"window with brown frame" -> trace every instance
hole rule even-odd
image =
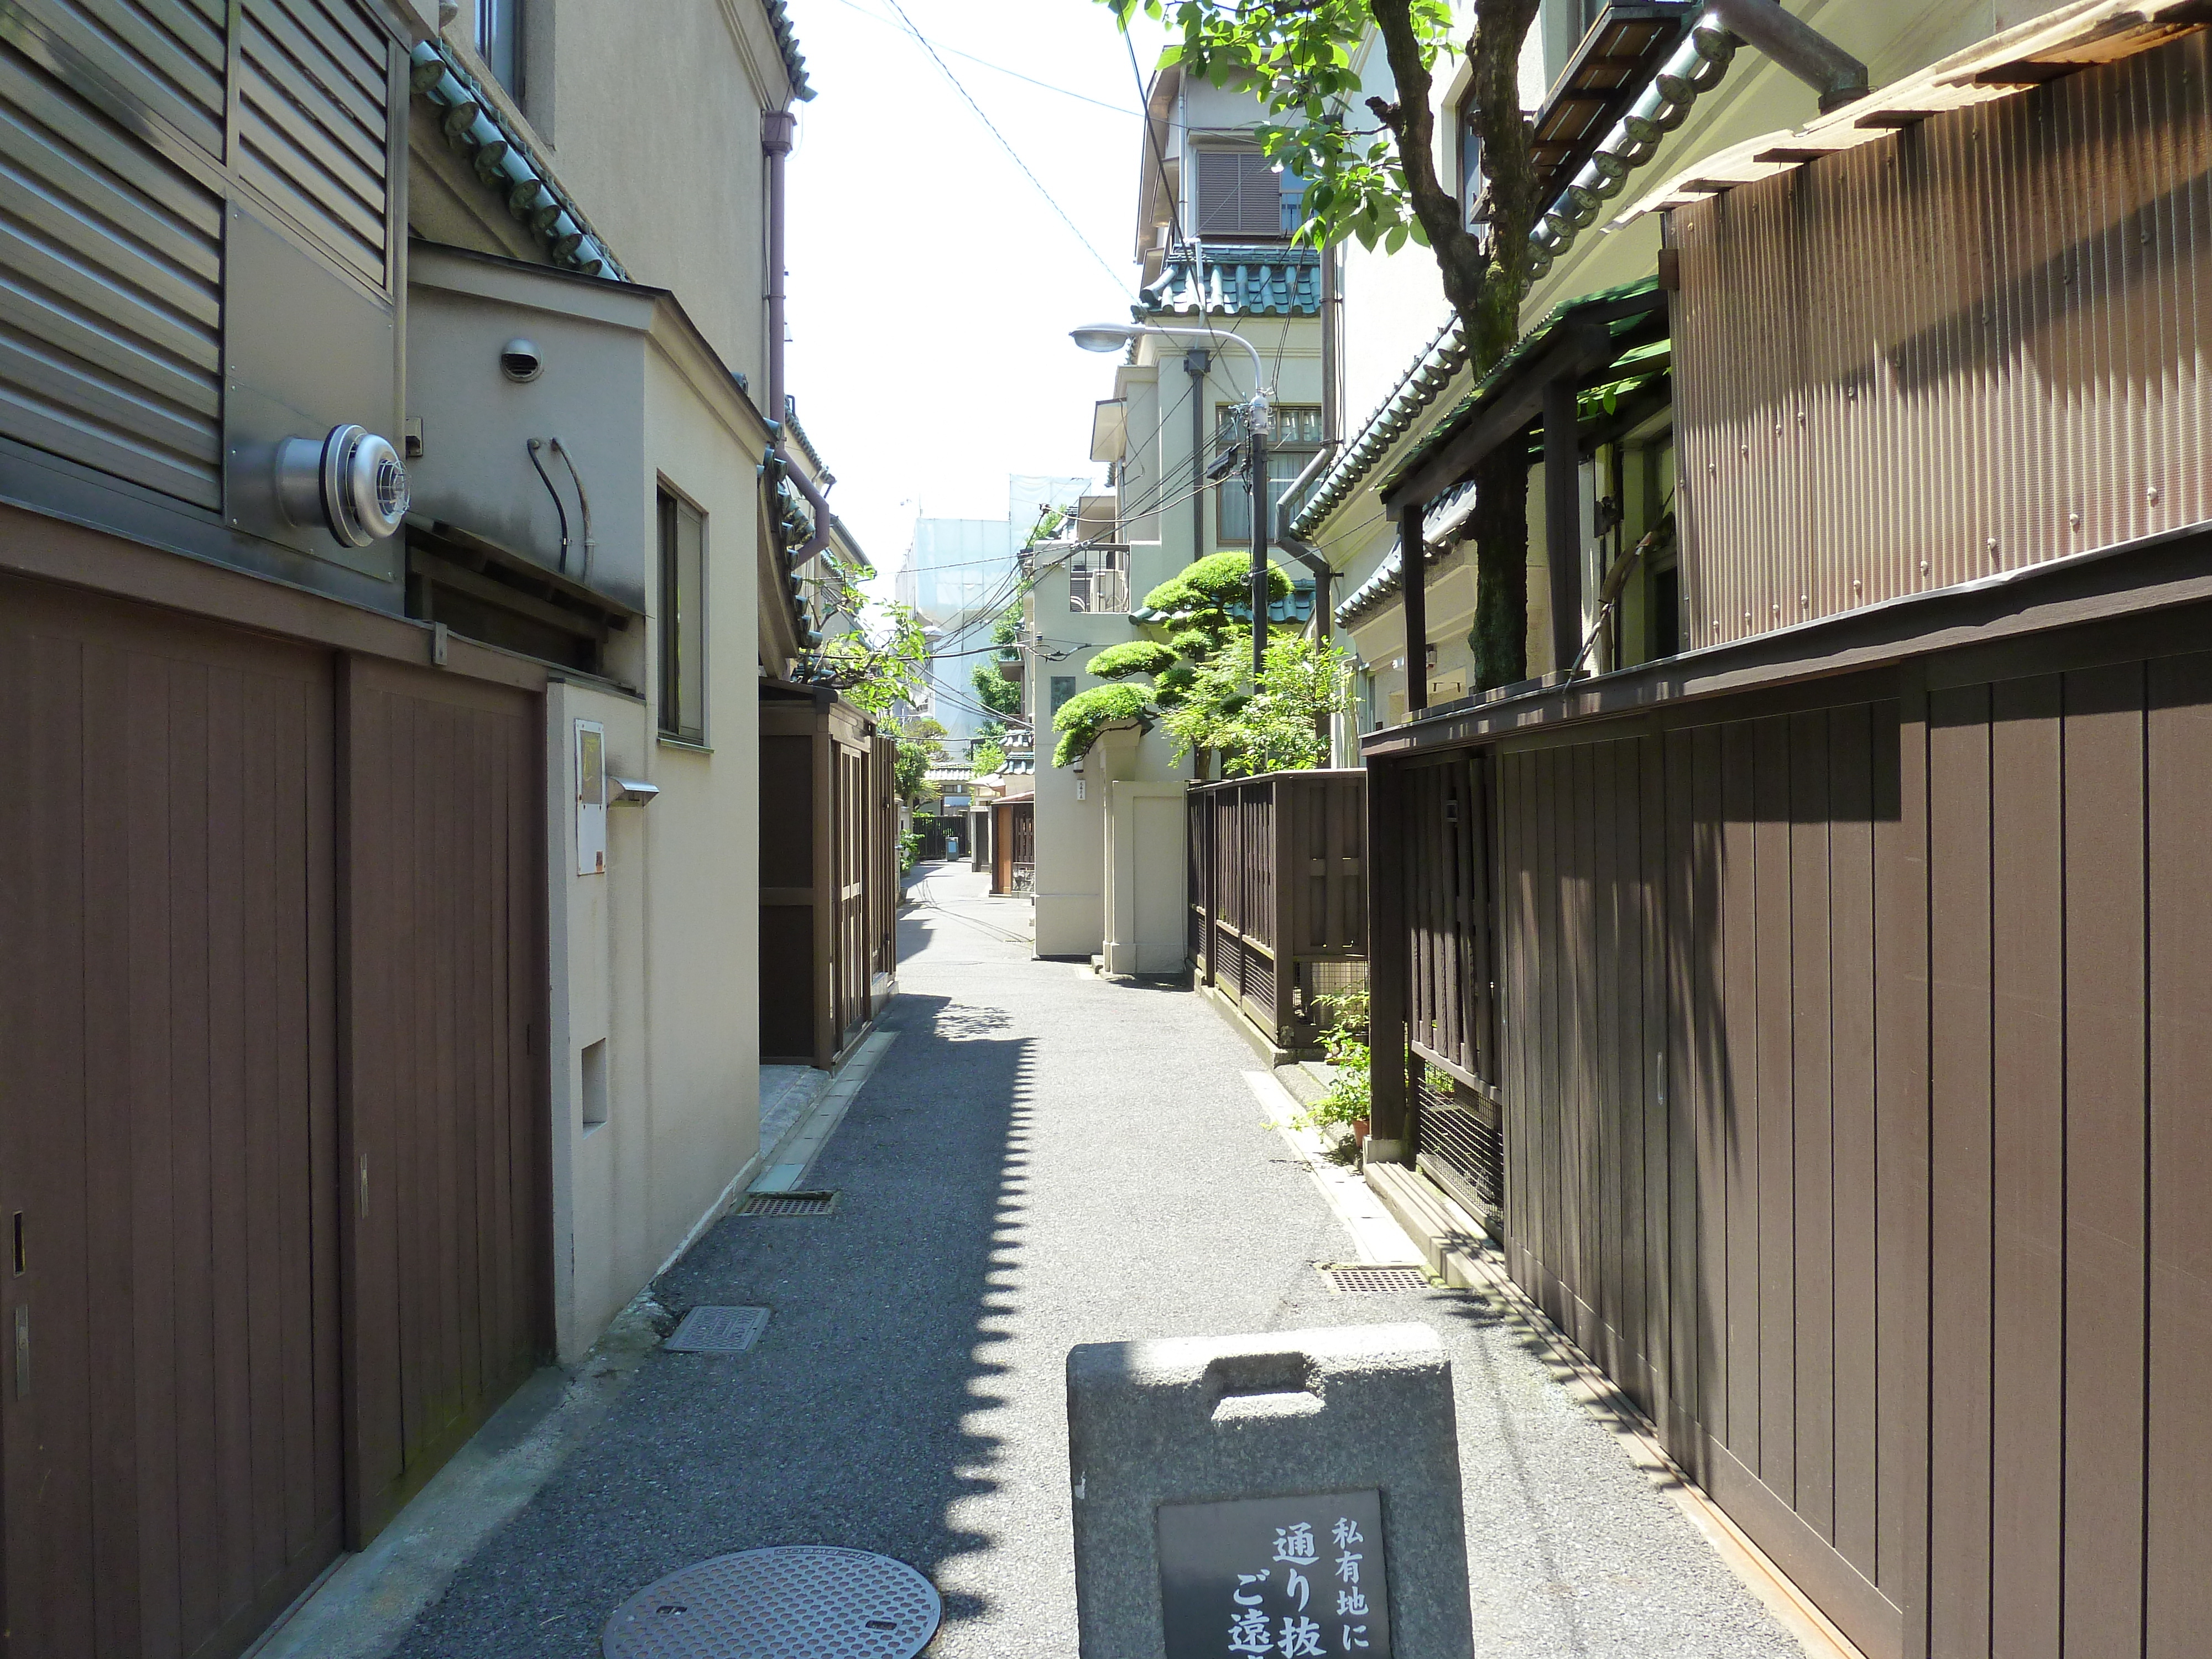
[[[704,514],[664,488],[658,492],[660,590],[659,609],[659,731],[665,738],[696,744],[705,743],[706,667]]]

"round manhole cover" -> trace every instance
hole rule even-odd
[[[680,1569],[643,1589],[617,1608],[606,1625],[602,1645],[605,1659],[911,1659],[930,1641],[941,1619],[941,1599],[927,1578],[914,1568],[887,1556],[828,1547],[768,1547],[726,1555]]]

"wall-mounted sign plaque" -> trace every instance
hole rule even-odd
[[[1376,1490],[1218,1502],[1160,1504],[1156,1517],[1167,1659],[1340,1659],[1346,1654],[1382,1659],[1390,1653],[1381,1504]]]

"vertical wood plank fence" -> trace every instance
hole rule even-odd
[[[1430,1170],[1438,1113],[1496,1102],[1509,1153],[1499,1231],[1514,1278],[1656,1423],[1668,1449],[1872,1659],[1939,1653],[2195,1651],[2212,1607],[2195,1554],[2212,1516],[2201,1379],[2212,1322],[2211,1132],[2203,1109],[2212,1018],[2201,826],[2212,796],[2212,654],[2197,651],[2212,606],[1907,665],[1783,701],[1769,693],[1377,765],[1377,846],[1406,919],[1375,945],[1403,962],[1405,990],[1376,1014],[1411,1031],[1413,1146]]]
[[[1290,771],[1192,787],[1188,797],[1188,949],[1199,984],[1217,986],[1278,1048],[1308,1048],[1319,1044],[1318,998],[1364,984],[1366,947],[1365,865],[1366,775],[1363,769]]]

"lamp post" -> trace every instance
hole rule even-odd
[[[1272,426],[1272,410],[1259,353],[1249,340],[1237,334],[1140,324],[1098,323],[1072,330],[1071,338],[1084,349],[1100,353],[1119,349],[1142,337],[1222,342],[1233,339],[1251,357],[1255,382],[1254,394],[1243,409],[1248,442],[1247,470],[1249,500],[1251,563],[1249,597],[1252,623],[1253,670],[1256,679],[1264,665],[1269,598],[1267,579],[1267,523],[1269,510],[1267,471],[1267,449]]]

